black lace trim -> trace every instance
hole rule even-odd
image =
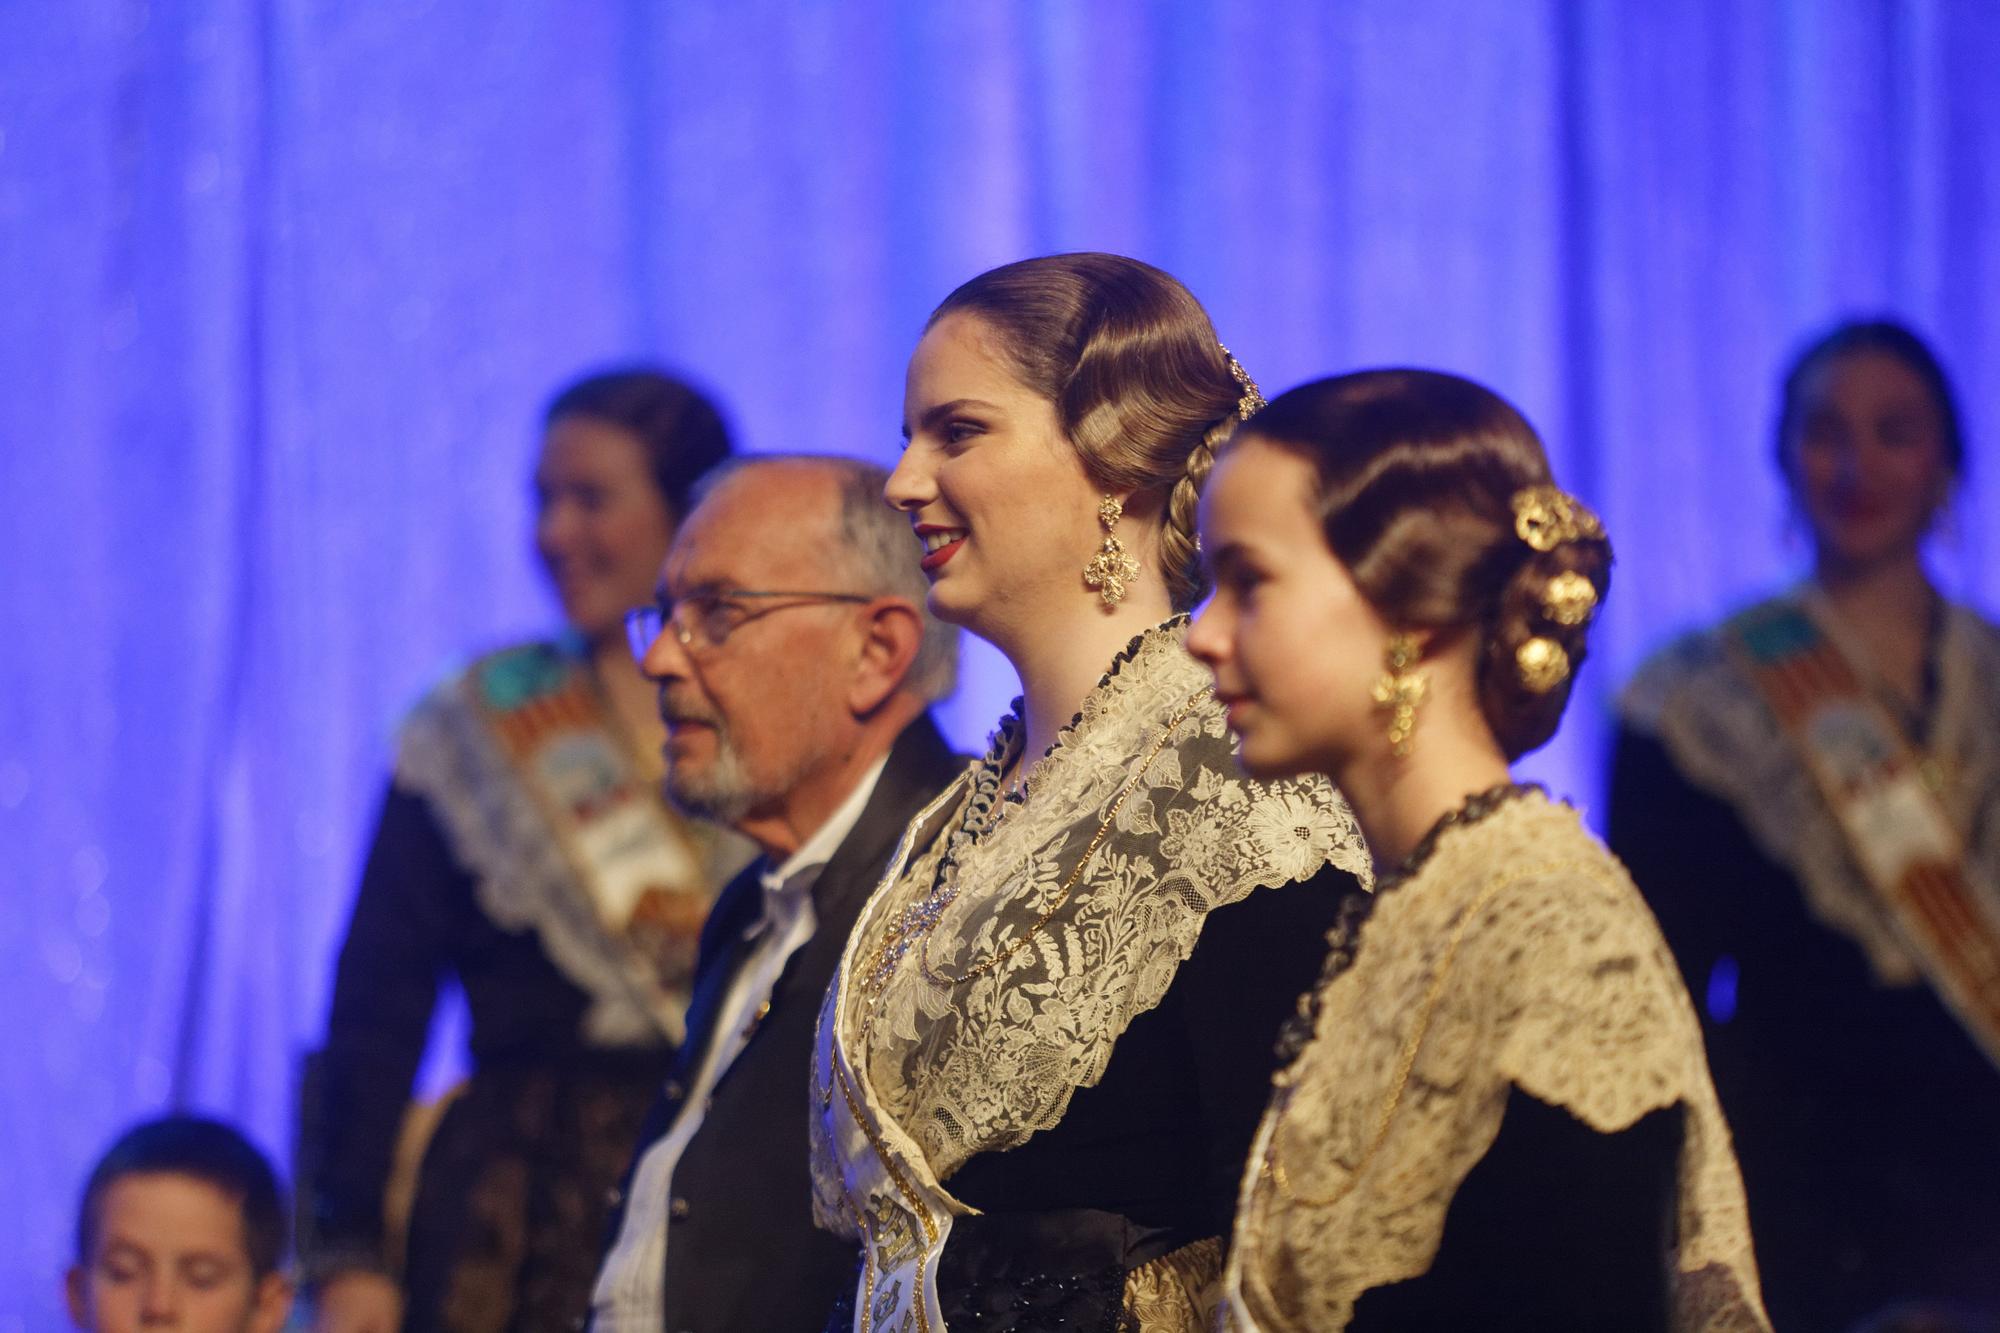
[[[1094,695],[1108,687],[1153,638],[1184,628],[1192,621],[1190,613],[1181,612],[1133,636],[1124,648],[1118,652],[1089,694]],[[1025,700],[1017,695],[989,742],[988,759],[995,761],[995,781],[1015,734],[1023,729],[1021,718]],[[1080,707],[1065,726],[1061,727],[1040,758],[1044,762],[1071,740],[1085,713]],[[1025,790],[1008,793],[1003,799],[1017,805],[1025,800]]]
[[[1382,895],[1396,890],[1413,878],[1434,854],[1440,839],[1449,830],[1479,823],[1515,799],[1530,793],[1547,794],[1540,783],[1516,783],[1509,781],[1472,795],[1459,807],[1442,815],[1394,870],[1378,878],[1372,894],[1351,895],[1342,904],[1335,923],[1328,934],[1329,950],[1316,983],[1299,999],[1294,1013],[1282,1025],[1275,1050],[1280,1071],[1293,1063],[1312,1039],[1322,1009],[1322,998],[1330,985],[1352,967],[1360,947],[1362,931]]]
[[[1396,868],[1377,880],[1375,894],[1392,891],[1415,876],[1433,855],[1441,837],[1450,829],[1478,824],[1515,799],[1531,793],[1546,795],[1546,789],[1541,783],[1517,783],[1508,781],[1469,796],[1460,807],[1442,815]]]
[[[1004,803],[1018,804],[1025,800],[1025,793],[1000,794],[1000,778],[1007,757],[1023,734],[1023,698],[1017,697],[990,737],[986,752],[975,768],[963,813],[945,841],[945,849],[933,873],[929,895],[936,899],[960,862],[962,855],[993,829]],[[1155,637],[1183,628],[1191,618],[1185,613],[1180,613],[1135,635],[1115,656],[1090,694],[1105,690]],[[1060,731],[1042,756],[1045,761],[1069,740],[1084,717],[1081,708]]]

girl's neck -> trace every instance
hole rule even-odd
[[[1443,816],[1459,809],[1469,797],[1510,781],[1506,759],[1482,725],[1476,727],[1442,725],[1444,720],[1419,717],[1411,755],[1399,758],[1388,752],[1386,740],[1378,751],[1358,757],[1330,775],[1354,811],[1379,868],[1386,871],[1402,863]]]
[[[1119,652],[1136,636],[1168,619],[1173,612],[1164,592],[1149,596],[1136,591],[1117,607],[1105,608],[1093,598],[1081,607],[1082,613],[1057,622],[1044,622],[998,646],[1016,670],[1021,682],[1023,703],[1023,746],[1020,773],[1040,759],[1073,718]]]

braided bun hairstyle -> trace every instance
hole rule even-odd
[[[1398,629],[1475,633],[1479,640],[1477,688],[1482,715],[1510,761],[1542,745],[1553,735],[1586,652],[1589,622],[1610,587],[1611,547],[1595,517],[1553,487],[1544,447],[1523,416],[1497,394],[1459,376],[1418,370],[1379,370],[1326,378],[1288,391],[1250,419],[1242,432],[1309,461],[1317,478],[1313,499],[1329,547],[1378,614]]]
[[[1017,379],[1055,405],[1064,434],[1078,452],[1089,478],[1106,491],[1143,496],[1159,505],[1161,571],[1174,609],[1189,610],[1208,592],[1196,545],[1196,505],[1217,451],[1236,426],[1243,393],[1206,313],[1185,287],[1167,273],[1137,260],[1104,253],[1072,253],[1024,260],[988,271],[955,289],[932,314],[928,326],[959,311],[977,317],[995,338]]]

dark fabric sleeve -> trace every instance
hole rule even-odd
[[[1513,1089],[1495,1143],[1467,1177],[1450,1203],[1441,1244],[1429,1270],[1417,1278],[1368,1291],[1357,1303],[1351,1333],[1466,1329],[1646,1333],[1669,1328],[1668,1254],[1674,1219],[1676,1170],[1684,1126],[1679,1105],[1651,1112],[1620,1133],[1600,1134],[1565,1110]]]
[[[309,1201],[301,1254],[309,1277],[317,1279],[341,1268],[382,1264],[383,1198],[398,1133],[426,1043],[441,972],[450,961],[450,901],[470,898],[465,872],[453,860],[434,813],[423,799],[393,787],[385,798],[337,966],[327,1038],[302,1120],[300,1154]]]
[[[1721,890],[1730,878],[1762,862],[1755,855],[1732,864],[1727,859],[1744,838],[1719,802],[1696,790],[1678,771],[1661,740],[1625,725],[1618,730],[1610,771],[1607,843],[1625,865],[1658,922],[1699,1008],[1707,998],[1716,962],[1737,930],[1731,918],[1738,896]]]
[[[1210,915],[1196,949],[1180,969],[1171,992],[1186,1032],[1192,1059],[1192,1082],[1205,1129],[1205,1179],[1217,1232],[1227,1236],[1249,1147],[1270,1097],[1279,1029],[1316,983],[1329,946],[1327,938],[1345,898],[1361,891],[1355,876],[1328,865],[1310,880],[1259,891]]]

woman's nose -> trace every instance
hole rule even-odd
[[[935,486],[926,461],[919,447],[912,445],[903,452],[884,487],[884,497],[891,507],[903,512],[912,512],[934,499],[936,494]]]

